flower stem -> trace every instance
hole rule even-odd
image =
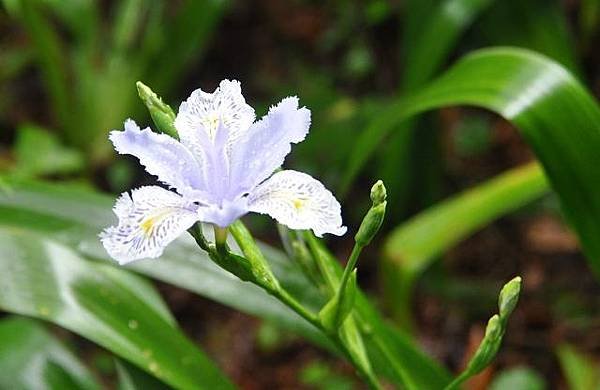
[[[227,238],[228,231],[227,228],[222,228],[216,225],[213,225],[214,227],[215,246],[219,254],[223,254],[227,252],[226,242]]]
[[[339,295],[343,294],[349,277],[356,266],[359,257],[363,247],[357,243],[355,243],[346,266],[339,285],[341,290]]]

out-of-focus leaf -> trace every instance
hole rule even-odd
[[[406,94],[415,90],[431,79],[447,59],[460,37],[482,11],[484,11],[494,0],[450,0],[434,1],[417,0],[406,2],[403,38],[402,75],[400,93]],[[388,139],[378,156],[378,176],[389,186],[390,198],[390,208],[393,213],[403,215],[419,180],[424,187],[423,181],[435,181],[440,171],[435,169],[439,164],[431,163],[431,157],[440,154],[435,150],[428,156],[429,149],[435,149],[435,135],[426,139],[416,137],[417,122],[407,121],[398,126],[402,127]],[[342,192],[346,194],[354,178],[347,171],[342,180]],[[426,167],[414,167],[418,160],[429,161]],[[419,190],[421,201],[432,196]],[[414,176],[418,170],[419,178]]]
[[[586,89],[563,67],[545,57],[530,51],[512,48],[495,48],[477,51],[465,57],[439,78],[423,88],[411,97],[404,99],[382,112],[378,121],[361,134],[348,169],[355,172],[359,170],[384,137],[404,120],[424,111],[451,105],[471,105],[486,108],[499,114],[516,125],[539,159],[553,188],[557,193],[566,215],[578,234],[593,270],[600,274],[600,214],[600,184],[600,152],[600,110],[596,102]]]
[[[387,295],[397,320],[406,325],[411,325],[409,312],[412,288],[416,277],[433,261],[445,251],[495,219],[528,203],[550,190],[541,167],[534,162],[525,166],[516,168],[446,200],[417,215],[394,230],[388,236],[384,247],[385,263],[384,281]]]
[[[165,390],[169,389],[167,386],[138,368],[124,361],[119,360],[115,360],[115,364],[117,369],[118,381],[118,390]]]
[[[58,174],[67,174],[81,171],[84,167],[85,162],[81,153],[76,150],[71,149],[61,145],[58,139],[53,134],[46,130],[34,125],[24,125],[19,128],[15,149],[16,165],[14,170],[14,174],[27,177]]]
[[[535,371],[527,367],[517,367],[515,368],[507,369],[496,376],[490,385],[489,390],[504,390],[508,389],[521,390],[543,390],[547,387],[543,378]]]
[[[79,140],[75,128],[68,127],[71,123],[69,119],[72,102],[68,84],[67,64],[63,52],[62,44],[56,31],[44,16],[39,3],[34,0],[12,2],[14,9],[19,9],[16,13],[26,29],[36,48],[36,57],[41,69],[45,85],[51,99],[52,108],[60,124],[66,132],[70,140],[75,143]]]
[[[10,317],[0,321],[0,388],[7,389],[55,390],[76,388],[90,390],[102,388],[92,375],[64,345],[56,339],[34,320],[16,317]]]
[[[110,261],[97,238],[98,231],[115,222],[110,209],[115,200],[108,197],[66,187],[11,179],[6,179],[8,189],[0,197],[0,225],[15,226],[40,232],[64,243],[89,257]],[[160,260],[139,261],[129,266],[136,271],[189,290],[244,312],[268,319],[274,323],[298,333],[327,348],[334,349],[319,332],[305,321],[256,286],[242,281],[214,265],[194,244],[191,237],[183,237],[168,247]],[[450,381],[449,373],[417,349],[410,337],[385,323],[381,316],[362,293],[357,292],[355,307],[359,328],[370,335],[366,346],[374,368],[399,385],[407,378],[422,388],[441,388]],[[326,301],[317,288],[308,281],[297,264],[284,257],[279,251],[265,246],[261,246],[273,270],[284,287],[306,305],[317,311]],[[342,270],[336,263],[334,271],[341,276]]]
[[[570,32],[563,3],[557,0],[503,0],[496,1],[478,21],[474,27],[474,33],[483,40],[483,45],[510,46],[517,46],[527,48],[545,55],[560,63],[575,75],[579,75],[580,70],[575,51],[576,46]]]
[[[148,84],[158,91],[165,91],[171,86],[181,70],[202,53],[230,0],[206,0],[202,1],[192,0],[186,0],[177,11],[177,15],[170,24],[170,28],[165,39],[164,47],[169,55],[161,55],[152,66],[153,74],[148,77]]]
[[[417,32],[409,41],[405,41],[407,51],[405,65],[403,72],[403,92],[409,92],[422,85],[430,79],[443,63],[461,35],[464,31],[482,11],[486,9],[495,0],[444,0],[437,5],[424,21]]]
[[[564,375],[571,390],[600,390],[600,364],[592,360],[588,357],[582,354],[569,345],[563,344],[557,348],[556,352]]]
[[[231,384],[206,356],[189,341],[178,328],[158,294],[145,280],[122,269],[86,260],[74,251],[63,245],[34,233],[20,229],[0,228],[0,235],[0,309],[6,311],[47,320],[89,339],[128,360],[175,388],[213,389],[218,388],[232,388]]]

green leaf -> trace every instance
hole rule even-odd
[[[110,210],[115,199],[68,187],[7,178],[5,187],[9,187],[4,194],[0,193],[0,225],[13,226],[38,231],[64,243],[88,257],[110,261],[96,236],[101,229],[114,223],[114,217]],[[189,290],[246,313],[258,316],[302,335],[314,342],[329,349],[334,349],[317,330],[257,286],[242,281],[216,266],[193,242],[192,238],[185,236],[169,246],[160,260],[139,261],[128,267],[138,272]],[[441,388],[451,380],[446,371],[420,351],[407,335],[389,326],[361,292],[357,291],[355,313],[360,331],[368,333],[369,341],[366,346],[375,370],[385,375],[396,384],[402,384],[409,380],[424,388]],[[309,307],[317,310],[325,304],[326,299],[316,287],[306,278],[297,264],[284,257],[281,252],[263,245],[262,250],[269,262],[271,268],[284,288]],[[332,271],[341,277],[342,270],[338,263],[332,263]]]
[[[405,94],[416,90],[433,77],[448,58],[460,37],[480,14],[491,4],[494,0],[445,0],[432,2],[424,0],[406,1],[402,51],[403,65],[400,92]],[[417,159],[414,151],[417,141],[425,144],[419,151],[420,156],[426,155],[423,149],[435,149],[435,142],[431,139],[417,138],[417,122],[408,122],[401,123],[402,129],[389,138],[377,157],[379,169],[377,174],[389,185],[391,210],[395,215],[397,211],[404,212],[414,190],[417,179],[415,172],[419,171],[419,178],[435,175],[435,164],[428,164],[424,167],[416,167]],[[341,193],[346,194],[355,177],[353,172],[345,170],[341,186]],[[426,158],[430,162],[431,158],[428,154]],[[423,193],[419,191],[421,198]]]
[[[418,214],[392,231],[386,239],[384,247],[384,280],[386,292],[396,319],[406,326],[410,326],[410,307],[412,287],[417,277],[435,260],[448,249],[460,242],[495,219],[520,207],[537,198],[549,190],[549,185],[540,166],[534,162],[522,167],[515,168],[472,188],[453,196]]]
[[[47,320],[89,339],[137,365],[175,388],[232,388],[231,384],[204,354],[193,345],[179,330],[165,305],[152,287],[142,279],[122,269],[103,264],[87,261],[74,251],[54,241],[21,229],[0,228],[0,284],[2,291],[0,298],[0,309],[6,311]]]
[[[505,370],[496,376],[490,385],[489,390],[503,390],[507,389],[524,390],[543,390],[547,388],[545,381],[536,371],[526,367],[518,367]]]
[[[68,81],[68,74],[62,45],[59,36],[54,28],[44,15],[39,2],[29,0],[10,2],[11,7],[24,26],[36,49],[36,59],[40,66],[45,86],[48,92],[52,109],[72,142],[77,142],[77,135],[74,128],[69,127],[70,111],[72,107],[72,97]]]
[[[36,176],[58,174],[66,174],[81,171],[84,167],[85,162],[81,153],[76,150],[70,149],[60,144],[59,140],[50,132],[40,127],[33,125],[23,125],[18,130],[18,134],[15,147],[16,163],[14,174],[27,177]]]
[[[512,48],[495,48],[477,51],[465,57],[440,77],[412,96],[398,102],[381,113],[379,121],[361,134],[359,142],[350,162],[349,171],[358,171],[385,136],[395,128],[397,124],[417,114],[428,110],[451,105],[470,105],[485,108],[497,113],[516,125],[539,159],[553,188],[557,193],[566,215],[578,234],[593,269],[600,274],[600,214],[600,200],[598,196],[600,179],[600,152],[600,110],[596,102],[586,89],[563,67],[545,57],[530,51]]]
[[[158,91],[166,91],[176,79],[181,71],[203,52],[228,5],[229,0],[206,0],[202,1],[186,0],[179,8],[176,15],[168,25],[168,29],[165,34],[165,41],[162,46],[168,51],[169,55],[160,55],[151,67],[152,73],[148,78],[149,84]]]
[[[72,388],[92,390],[102,388],[86,368],[64,345],[49,333],[37,322],[30,319],[18,317],[9,317],[0,321],[0,388],[9,389],[67,389]]]
[[[169,389],[167,386],[138,368],[126,362],[117,359],[115,362],[118,378],[118,390],[165,390]]]
[[[600,364],[579,352],[569,345],[563,344],[558,347],[556,351],[563,373],[571,390],[600,390]]]

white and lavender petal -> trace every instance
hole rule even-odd
[[[329,190],[324,187],[322,183],[306,174],[291,170],[285,170],[276,173],[250,193],[248,201],[250,211],[269,215],[281,223],[292,229],[311,229],[319,237],[326,233],[342,236],[347,230],[342,224],[341,206]]]
[[[119,154],[129,154],[137,157],[148,173],[157,176],[159,180],[182,193],[191,193],[200,194],[206,191],[207,187],[202,167],[187,148],[175,139],[163,134],[154,133],[148,128],[141,130],[133,120],[128,119],[125,123],[125,131],[112,131],[109,137]]]
[[[125,264],[135,260],[146,258],[155,258],[161,255],[165,247],[194,224],[198,219],[197,206],[188,202],[178,194],[156,186],[147,186],[132,191],[131,197],[128,193],[123,193],[117,200],[113,210],[118,218],[118,225],[107,228],[100,235],[101,241],[109,255],[115,259],[121,264]]]
[[[305,137],[309,130],[311,118],[310,112],[306,107],[298,108],[298,99],[294,97],[289,97],[284,99],[278,104],[270,109],[267,115],[257,122],[246,132],[232,151],[230,162],[231,166],[231,180],[235,185],[231,191],[240,193],[248,192],[271,175],[275,170],[283,164],[285,158],[291,150],[291,144],[301,142]]]
[[[205,92],[200,89],[193,91],[189,98],[181,104],[175,121],[175,125],[182,143],[191,148],[199,156],[203,156],[205,152],[204,144],[200,138],[205,134],[211,141],[216,138],[220,125],[228,129],[229,133],[226,149],[228,153],[244,132],[246,132],[254,121],[255,117],[254,109],[246,103],[241,91],[240,81],[223,80],[217,89],[212,93]]]

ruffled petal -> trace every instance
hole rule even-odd
[[[311,118],[310,112],[306,107],[298,108],[298,99],[294,97],[289,97],[284,99],[278,104],[270,109],[268,114],[259,121],[253,124],[240,140],[239,144],[233,146],[231,157],[231,181],[237,186],[231,189],[239,193],[248,192],[271,175],[276,169],[282,165],[287,154],[291,151],[291,144],[301,142],[305,137],[309,130]]]
[[[249,128],[254,121],[255,117],[254,109],[246,103],[241,91],[240,81],[223,80],[217,89],[212,93],[205,92],[200,89],[193,91],[189,98],[181,104],[175,122],[175,126],[183,143],[194,151],[201,159],[205,152],[203,138],[207,137],[210,141],[214,141],[220,126],[228,129],[227,152]]]
[[[199,163],[188,149],[175,139],[164,134],[153,133],[149,128],[141,130],[133,120],[129,119],[125,122],[125,131],[112,131],[109,137],[118,153],[134,155],[150,174],[157,176],[160,181],[176,189],[183,194],[194,192],[199,193],[205,191],[207,187],[203,171]]]
[[[287,170],[276,173],[250,193],[248,201],[250,211],[269,215],[281,223],[292,229],[312,229],[316,235],[320,237],[325,233],[329,233],[340,236],[346,232],[347,228],[342,226],[341,207],[339,203],[332,194],[317,180],[306,174],[291,170]]]
[[[197,206],[191,204],[175,193],[156,186],[147,186],[132,191],[131,197],[128,193],[123,193],[117,200],[113,210],[119,219],[118,225],[107,228],[100,235],[101,241],[109,255],[121,264],[144,258],[155,258],[161,255],[165,247],[194,224],[198,219]]]

